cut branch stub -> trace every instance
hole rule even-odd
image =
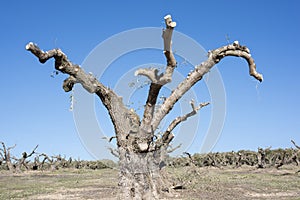
[[[77,83],[77,79],[73,76],[69,76],[69,78],[65,79],[63,83],[63,88],[65,92],[67,92],[71,91],[74,85],[75,84]]]
[[[136,70],[134,75],[136,76],[141,75],[145,76],[150,79],[151,82],[154,83],[158,83],[160,78],[160,76],[158,74],[158,69],[154,68],[141,68],[137,70]]]
[[[163,36],[164,40],[164,51],[172,51],[171,46],[171,41],[173,30],[176,26],[176,22],[173,22],[171,16],[172,15],[166,15],[164,18],[166,26],[166,28],[163,32],[162,38]]]
[[[162,86],[170,82],[171,82],[173,73],[177,63],[175,58],[172,52],[171,46],[171,42],[173,30],[176,25],[176,22],[173,22],[171,17],[172,16],[168,15],[164,17],[166,28],[163,32],[162,36],[164,41],[164,53],[166,57],[167,63],[166,69],[164,73],[158,74],[158,69],[138,69],[135,73],[136,76],[141,75],[145,76],[150,79],[151,83],[149,90],[142,121],[141,127],[145,132],[145,137],[152,138],[153,134],[154,136],[153,129],[155,132],[156,128],[151,128],[151,125],[158,96]]]
[[[164,85],[170,82],[171,82],[174,69],[176,66],[176,60],[172,52],[172,47],[171,49],[172,40],[171,42],[173,31],[176,25],[176,22],[173,22],[171,17],[172,16],[168,15],[164,17],[166,26],[166,29],[163,30],[162,36],[164,43],[164,53],[166,57],[167,61],[167,66],[165,71],[166,72],[159,75],[158,74],[158,69],[139,69],[135,72],[135,76],[140,75],[146,76],[146,77],[150,79],[152,83],[154,83]]]

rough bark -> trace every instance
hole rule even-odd
[[[178,117],[174,119],[168,127],[164,134],[163,135],[160,142],[167,145],[170,144],[174,137],[174,134],[173,136],[172,132],[181,122],[185,121],[190,117],[197,114],[198,110],[205,106],[206,106],[210,103],[206,102],[207,103],[202,103],[197,107],[195,107],[194,100],[191,100],[191,104],[192,110],[191,112],[185,115],[181,116]],[[157,144],[158,145],[159,145],[158,141]]]
[[[3,161],[4,161],[6,166],[9,171],[14,173],[15,171],[16,173],[16,168],[12,162],[11,159],[12,159],[11,157],[10,150],[14,148],[15,148],[16,145],[7,148],[4,142],[0,142],[2,145],[2,149],[0,149],[2,152]]]
[[[295,140],[291,140],[291,141],[296,148],[296,150],[293,154],[288,162],[292,162],[291,161],[295,162],[298,167],[300,164],[299,156],[300,152],[300,146],[297,145],[294,141]]]
[[[258,149],[257,155],[258,163],[257,168],[266,168],[266,152],[270,150],[272,148],[270,147],[265,149],[259,148]]]
[[[201,80],[204,74],[208,72],[211,68],[223,58],[227,56],[236,56],[245,58],[248,63],[250,71],[250,75],[254,76],[257,80],[262,81],[262,76],[256,72],[255,63],[251,56],[248,48],[241,46],[236,42],[209,52],[207,60],[199,65],[175,88],[171,94],[157,111],[155,109],[159,92],[164,85],[172,81],[172,76],[177,63],[171,47],[172,34],[176,25],[169,14],[164,19],[167,27],[163,30],[164,52],[167,62],[165,71],[161,73],[156,69],[140,69],[135,72],[135,75],[142,75],[148,77],[151,82],[142,120],[132,109],[127,109],[121,98],[110,89],[98,81],[91,73],[87,73],[79,66],[70,62],[65,54],[59,49],[55,49],[45,52],[40,49],[37,45],[30,43],[26,44],[26,49],[36,56],[42,64],[51,58],[55,59],[55,69],[70,76],[63,82],[63,88],[65,92],[71,91],[75,83],[79,83],[90,93],[94,93],[99,97],[106,108],[109,114],[114,127],[116,136],[120,168],[120,179],[119,184],[121,193],[120,194],[120,199],[159,199],[163,193],[168,193],[170,190],[163,173],[164,160],[166,156],[168,146],[174,136],[170,132],[180,123],[196,113],[203,105],[196,107],[192,102],[192,112],[177,118],[172,122],[161,138],[155,138],[155,133],[161,121],[172,109],[175,103],[197,82]]]
[[[255,62],[251,56],[250,51],[247,47],[240,45],[236,40],[234,43],[219,48],[212,51],[209,51],[208,55],[208,59],[200,64],[201,65],[195,66],[194,70],[188,74],[187,78],[181,82],[168,98],[164,102],[161,107],[155,114],[151,124],[154,130],[157,128],[163,118],[170,112],[177,101],[196,83],[201,80],[204,75],[216,64],[222,59],[227,56],[233,56],[240,57],[244,58],[248,62],[250,75],[256,79],[261,82],[263,79],[262,75],[257,72]]]
[[[22,153],[22,157],[19,159],[14,159],[17,160],[16,167],[17,172],[21,172],[23,170],[21,169],[23,165],[24,168],[25,166],[26,171],[27,169],[28,171],[29,167],[27,164],[26,159],[27,159],[32,156],[32,155],[36,153],[35,151],[38,147],[38,144],[32,151],[32,152],[28,154],[29,153],[24,152]]]
[[[40,165],[42,169],[43,168],[44,169],[45,162],[48,161],[49,165],[50,165],[50,169],[53,171],[58,169],[58,166],[57,161],[56,161],[52,158],[50,158],[47,154],[43,153],[39,156],[44,156],[44,157]]]

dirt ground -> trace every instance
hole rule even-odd
[[[261,199],[283,200],[300,199],[300,178],[299,167],[293,166],[287,166],[279,170],[271,168],[267,169],[256,169],[255,167],[227,168],[222,169],[209,167],[210,168],[183,167],[185,168],[167,168],[170,175],[170,181],[175,185],[184,185],[185,189],[175,190],[173,199],[237,199],[244,199],[248,200]],[[102,199],[107,200],[116,198],[118,190],[117,185],[118,179],[118,174],[117,170],[109,169],[103,169],[101,170],[60,170],[52,172],[47,171],[41,172],[27,172],[20,174],[10,174],[5,171],[0,171],[0,199],[28,199],[57,200],[61,199],[68,200],[91,199]]]

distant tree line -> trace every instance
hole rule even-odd
[[[93,161],[86,161],[78,159],[74,159],[71,157],[67,158],[64,156],[58,155],[50,156],[44,153],[40,153],[36,152],[38,145],[29,153],[25,152],[22,153],[22,157],[21,155],[19,159],[11,154],[11,150],[16,147],[16,145],[9,147],[6,146],[4,142],[0,142],[0,170],[7,170],[13,173],[19,173],[30,170],[56,170],[64,168],[85,169],[93,169],[93,170],[97,169],[112,168],[116,166],[114,162],[109,160]]]
[[[274,167],[278,169],[284,165],[288,165],[293,164],[299,166],[300,164],[300,147],[292,139],[291,141],[296,148],[276,149],[271,149],[271,147],[264,149],[259,147],[257,151],[242,150],[235,152],[236,151],[229,152],[225,152],[219,153],[219,152],[204,154],[196,154],[192,155],[186,151],[183,156],[176,158],[169,158],[168,165],[175,167],[194,165],[200,167],[205,167],[209,166],[216,167],[224,167],[228,166],[237,168],[244,165],[251,166],[258,168],[265,168]]]
[[[284,165],[288,165],[292,164],[300,167],[300,147],[292,139],[291,141],[296,148],[290,148],[282,149],[260,148],[256,151],[242,150],[235,152],[236,151],[228,152],[219,152],[204,154],[197,154],[192,155],[186,151],[181,157],[174,158],[170,157],[165,164],[172,167],[194,166],[199,167],[216,167],[220,168],[229,166],[230,167],[237,168],[245,165],[260,168],[268,168],[273,167],[279,169]],[[44,153],[40,153],[36,152],[38,145],[29,153],[23,152],[20,158],[11,155],[11,150],[17,146],[15,145],[7,148],[4,142],[0,142],[0,170],[8,170],[13,173],[18,173],[29,170],[56,170],[65,168],[72,169],[90,169],[97,170],[95,169],[113,168],[118,167],[116,163],[110,160],[87,161],[78,159],[74,159],[71,157],[67,158],[64,156],[58,155],[50,156]]]

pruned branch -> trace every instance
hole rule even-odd
[[[1,143],[3,148],[2,149],[3,155],[2,155],[6,165],[9,171],[14,172],[15,172],[15,168],[12,163],[11,161],[11,157],[10,150],[16,147],[16,143],[15,145],[10,147],[6,147],[5,143],[1,141],[0,143]]]
[[[23,165],[26,169],[27,170],[30,168],[27,165],[26,159],[30,157],[37,152],[34,151],[38,148],[38,145],[36,145],[36,146],[32,151],[32,152],[28,154],[25,152],[22,153],[22,157],[20,159],[14,158],[17,162],[16,164],[16,168],[17,172],[21,172],[21,168]]]
[[[40,156],[44,156],[44,158],[41,164],[42,166],[44,164],[47,159],[51,164],[53,161],[54,160],[50,158],[47,154],[43,153],[41,153]]]
[[[108,148],[113,156],[114,156],[118,158],[119,158],[119,154],[118,150],[114,149],[110,147],[108,147]]]
[[[150,89],[149,90],[142,121],[141,125],[142,129],[146,131],[146,134],[151,133],[150,136],[154,135],[153,131],[156,131],[151,126],[151,124],[153,117],[158,95],[162,86],[170,82],[171,82],[173,73],[175,68],[177,64],[171,48],[173,30],[176,26],[176,22],[173,22],[171,17],[172,16],[168,15],[164,17],[166,28],[165,30],[164,28],[162,36],[164,41],[164,53],[167,61],[167,65],[164,73],[158,74],[158,69],[138,69],[135,73],[135,75],[143,75],[149,78],[151,81]]]
[[[165,133],[163,134],[162,139],[163,143],[165,143],[169,144],[172,140],[174,137],[175,136],[171,133],[174,129],[177,126],[182,122],[187,120],[190,117],[196,114],[197,114],[198,110],[202,109],[201,108],[206,106],[209,105],[209,102],[204,103],[200,103],[199,106],[196,107],[194,103],[194,100],[191,100],[190,105],[191,103],[192,110],[191,112],[186,114],[182,116],[180,116],[174,119],[168,127]]]
[[[159,84],[159,81],[162,76],[162,74],[158,75],[158,69],[156,68],[141,68],[137,70],[136,70],[134,75],[136,76],[141,75],[145,76],[150,79],[151,82],[157,84]]]
[[[109,138],[105,136],[101,138],[104,139],[108,141],[109,142],[110,142],[117,137],[115,136],[113,136]]]
[[[32,155],[36,153],[37,152],[35,152],[39,145],[36,145],[36,146],[32,151],[31,153],[27,155],[27,158],[31,157]]]
[[[186,154],[191,162],[191,163],[195,165],[195,162],[192,156],[189,152],[183,152],[183,154]]]
[[[88,74],[84,72],[84,70],[77,65],[75,65],[69,61],[66,55],[59,49],[55,49],[48,51],[45,52],[38,47],[37,45],[31,42],[26,45],[26,50],[30,51],[33,54],[38,58],[41,63],[45,63],[48,59],[54,58],[55,60],[55,69],[63,73],[70,75],[70,77],[64,81],[63,88],[66,92],[72,90],[74,84],[77,83],[81,83],[82,86],[90,93],[96,93],[103,85],[99,83],[95,77],[91,74]]]
[[[209,51],[208,55],[208,59],[200,64],[201,65],[195,66],[194,70],[188,74],[187,78],[182,81],[173,91],[169,97],[165,100],[161,107],[161,109],[156,112],[154,116],[151,124],[154,130],[157,128],[163,118],[170,112],[177,101],[196,83],[201,80],[204,75],[216,64],[222,59],[227,56],[234,56],[241,57],[247,60],[249,67],[250,75],[257,79],[260,83],[263,79],[262,75],[256,71],[256,66],[252,57],[251,56],[250,51],[247,47],[239,45],[238,42],[235,42],[226,46],[221,47],[212,51]]]
[[[15,144],[12,146],[7,148],[7,154],[10,154],[10,150],[16,147],[16,144]],[[4,146],[4,143],[3,144]]]
[[[241,46],[238,41],[234,41],[234,43],[230,45],[225,46],[212,51],[213,52],[210,52],[214,58],[215,62],[217,63],[223,58],[227,56],[231,56],[240,57],[244,58],[248,63],[249,69],[249,74],[259,81],[262,82],[263,80],[263,76],[256,71],[256,65],[253,58],[251,57],[250,50],[245,46]]]
[[[4,155],[4,159],[6,160],[10,160],[10,150],[16,147],[16,144],[13,146],[7,148],[4,142],[0,142],[2,145],[3,149],[2,150]]]
[[[172,52],[172,43],[171,39],[172,39],[173,30],[176,26],[176,22],[172,21],[171,15],[168,15],[164,17],[166,27],[163,31],[162,38],[163,36],[164,44],[164,53],[167,60],[167,64],[166,68],[165,73],[158,75],[158,69],[152,69],[154,68],[146,69],[138,69],[135,73],[136,77],[138,75],[142,75],[148,77],[151,81],[153,83],[157,84],[164,85],[169,82],[171,82],[172,78],[173,72],[177,64],[173,53]]]
[[[178,149],[183,145],[181,144],[178,145],[174,147],[169,146],[170,149],[167,149],[167,153],[171,153]]]
[[[295,140],[291,140],[291,141],[296,148],[300,150],[300,146],[297,145],[294,141]]]
[[[69,61],[66,55],[59,49],[55,49],[45,52],[36,45],[31,42],[26,45],[26,49],[36,56],[42,64],[51,58],[54,58],[55,62],[55,69],[70,76],[64,81],[63,86],[64,91],[67,92],[71,91],[75,83],[80,83],[83,87],[86,90],[90,93],[94,93],[97,94],[108,111],[115,129],[115,132],[120,134],[118,138],[118,145],[122,142],[126,141],[126,135],[131,132],[137,132],[137,130],[132,130],[132,124],[139,124],[140,123],[136,113],[133,113],[126,108],[122,101],[122,98],[115,94],[112,90],[105,86],[97,80],[95,76],[90,73],[86,73],[80,66],[76,65]],[[127,124],[127,126],[124,125]]]
[[[199,106],[197,107],[195,106],[194,101],[193,99],[190,103],[192,108],[192,111],[191,112],[179,117],[178,117],[172,121],[168,128],[166,132],[170,132],[173,131],[176,126],[182,122],[187,120],[190,117],[196,114],[197,114],[198,110],[205,106],[209,105],[209,102],[199,104]]]

